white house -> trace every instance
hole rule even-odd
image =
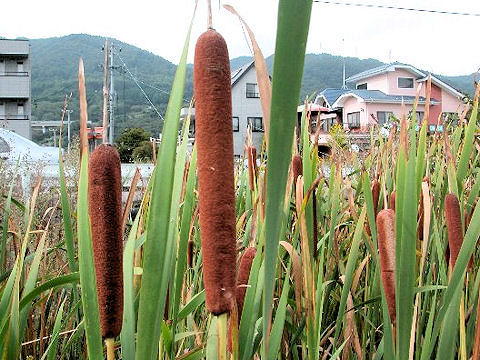
[[[254,60],[232,71],[231,75],[232,95],[232,122],[234,145],[234,156],[241,157],[244,152],[244,146],[247,133],[247,126],[250,125],[252,129],[252,141],[258,152],[261,150],[264,132],[263,121],[263,115],[260,100],[258,85],[254,63]],[[191,124],[190,131],[193,137],[195,130],[195,113],[193,108],[191,118]],[[181,119],[187,115],[188,109],[184,108],[181,113]]]

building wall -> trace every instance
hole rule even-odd
[[[367,127],[366,107],[366,103],[352,96],[346,99],[343,104],[343,120],[344,128],[348,130],[347,117],[348,113],[360,112],[360,131],[364,131]]]
[[[232,116],[239,118],[239,132],[233,132],[234,144],[234,156],[242,156],[244,152],[244,147],[247,131],[247,117],[263,117],[260,100],[260,98],[246,98],[246,83],[257,83],[255,68],[252,66],[238,81],[232,88]],[[257,150],[257,154],[261,150],[264,132],[252,132],[252,137],[253,143]]]
[[[388,81],[387,74],[380,74],[367,79],[362,80],[357,82],[355,87],[366,82],[367,84],[367,90],[379,90],[388,93]]]
[[[0,125],[27,138],[31,139],[31,104],[30,100],[31,96],[31,81],[29,51],[29,42],[22,40],[0,40]],[[23,105],[23,114],[19,113],[19,105]],[[23,64],[19,67],[19,62]]]
[[[457,113],[460,115],[464,109],[465,108],[465,104],[459,99],[450,93],[444,90],[442,90],[441,95],[442,107],[442,111],[444,112]]]
[[[415,75],[408,71],[402,69],[398,69],[393,72],[387,72],[388,82],[388,87],[387,94],[393,95],[416,96],[416,89],[418,85],[415,80],[418,78]],[[414,83],[413,84],[413,88],[398,88],[398,77],[413,78]]]

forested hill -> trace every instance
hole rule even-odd
[[[74,110],[72,119],[78,119],[77,82],[78,61],[81,56],[84,60],[87,84],[87,97],[89,108],[89,121],[100,124],[103,80],[103,48],[105,39],[101,37],[82,34],[75,34],[61,37],[31,40],[32,86],[32,114],[34,120],[59,120],[63,99],[66,94],[73,94],[70,108]],[[114,73],[115,87],[117,94],[115,113],[115,131],[117,135],[127,127],[142,127],[153,133],[161,131],[162,121],[148,102],[132,78],[136,79],[162,116],[165,112],[171,86],[177,66],[159,56],[120,41],[113,40],[116,47],[120,50],[114,58],[114,64],[117,68]],[[340,87],[342,83],[342,57],[325,54],[307,54],[305,64],[301,98],[328,87]],[[354,74],[382,64],[379,60],[347,57],[345,61],[347,77]],[[473,75],[443,78],[455,87],[470,94],[473,90]],[[192,95],[192,66],[189,65],[184,98],[187,103]],[[231,59],[232,70],[251,60],[250,56]],[[273,67],[273,56],[269,56],[266,60],[271,72]]]

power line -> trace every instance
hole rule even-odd
[[[394,10],[409,11],[415,12],[430,13],[448,15],[469,16],[480,17],[480,13],[457,12],[453,11],[447,11],[427,9],[415,8],[398,7],[394,6],[382,5],[373,4],[355,3],[339,2],[335,1],[321,0],[313,0],[313,2],[325,4],[335,5],[352,6],[357,7],[374,8]]]
[[[164,118],[157,109],[146,93],[141,86],[136,78],[131,72],[124,61],[118,53],[116,53],[117,56],[123,64],[124,68],[140,90],[146,99],[160,118],[164,121]]]

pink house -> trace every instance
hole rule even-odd
[[[427,74],[410,65],[398,63],[392,63],[368,70],[352,76],[345,81],[351,85],[352,89],[325,89],[317,96],[315,103],[323,107],[327,107],[337,114],[344,127],[352,133],[361,132],[366,132],[370,126],[377,125],[382,126],[392,115],[398,118],[402,117],[402,103],[404,103],[407,111],[411,110],[416,96],[417,88],[421,85],[420,96],[416,112],[417,118],[422,121],[425,113]],[[462,100],[465,95],[431,74],[431,90],[430,113],[428,121],[429,131],[435,131],[438,123],[438,130],[443,131],[443,120],[448,116],[461,113],[465,106]]]

